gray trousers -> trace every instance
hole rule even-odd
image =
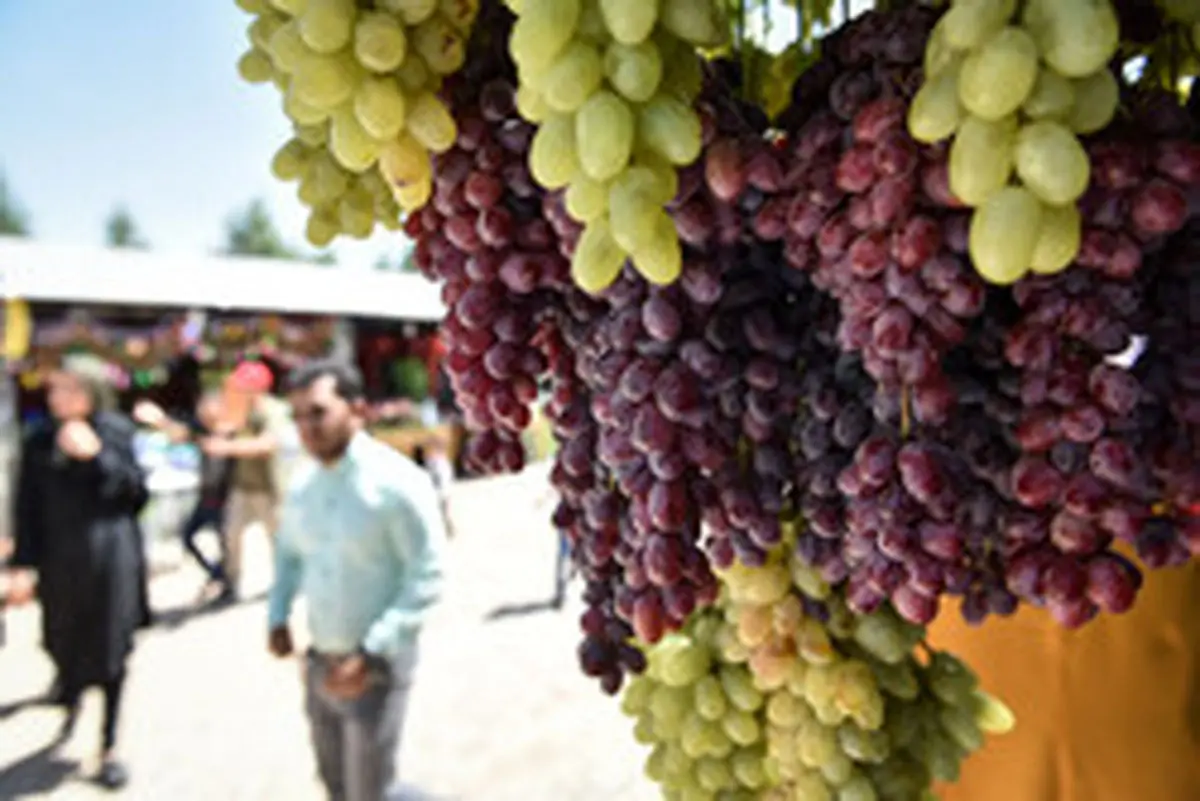
[[[357,699],[346,701],[330,696],[324,689],[324,681],[333,663],[327,658],[310,651],[307,658],[305,685],[305,701],[319,774],[329,794],[330,801],[384,801],[395,776],[396,759],[416,660],[416,645],[391,662],[373,658],[370,665],[370,682],[367,691]]]

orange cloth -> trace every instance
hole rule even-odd
[[[1043,612],[1026,608],[1009,620],[990,619],[979,629],[965,625],[955,609],[946,609],[929,633],[933,645],[959,655],[979,673],[985,689],[1003,699],[1017,714],[1017,728],[1007,736],[990,738],[984,750],[966,761],[960,783],[939,790],[940,801],[1200,801],[1200,564],[1179,569],[1149,572],[1135,608],[1123,616],[1101,616],[1078,632],[1063,631]]]

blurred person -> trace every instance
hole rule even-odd
[[[43,644],[57,670],[60,699],[66,714],[59,741],[71,736],[84,690],[100,686],[105,697],[98,783],[113,790],[127,783],[127,770],[114,757],[119,714],[128,658],[133,650],[135,631],[150,623],[144,543],[137,516],[150,497],[133,449],[134,424],[115,410],[115,400],[102,362],[89,358],[74,361],[49,377],[47,398],[52,420],[31,430],[22,451],[16,501],[16,541],[11,563],[20,570],[10,580],[9,603],[26,603],[36,594],[41,604]]]
[[[233,436],[221,437],[211,436],[201,440],[201,449],[212,459],[229,459],[232,465],[225,512],[225,546],[224,573],[227,589],[225,593],[226,600],[234,599],[240,586],[245,535],[250,527],[260,524],[271,537],[275,532],[280,494],[276,461],[280,448],[279,414],[275,413],[269,393],[274,379],[270,369],[260,362],[244,361],[227,377],[225,398],[230,419],[234,421]]]
[[[306,706],[319,773],[332,801],[382,801],[394,777],[397,753],[417,656],[419,635],[428,610],[440,595],[445,534],[437,493],[428,474],[407,457],[370,436],[363,429],[363,381],[356,368],[333,361],[315,361],[299,368],[290,376],[288,393],[300,440],[313,461],[298,469],[287,491],[276,541],[276,572],[268,603],[269,651],[282,658],[294,650],[288,622],[295,595],[306,595],[311,646],[305,660]]]
[[[202,599],[214,595],[217,603],[233,600],[234,589],[225,572],[224,562],[228,559],[224,523],[231,480],[232,465],[229,458],[213,455],[208,448],[201,451],[199,494],[195,506],[183,524],[181,535],[184,546],[209,578],[202,592]],[[133,410],[133,417],[137,422],[164,433],[177,443],[191,442],[199,444],[211,438],[219,439],[231,437],[233,426],[225,419],[221,395],[215,391],[209,391],[200,397],[194,416],[185,420],[175,420],[156,404],[147,400],[138,401]],[[211,561],[198,546],[196,540],[199,532],[211,528],[218,536],[221,556],[218,561]]]
[[[441,432],[434,429],[430,433],[425,443],[417,448],[414,454],[414,460],[427,471],[437,492],[448,539],[454,537],[454,528],[450,510],[450,489],[454,481],[454,465],[449,455],[450,451],[448,437]]]

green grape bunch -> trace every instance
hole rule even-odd
[[[1108,0],[953,0],[930,36],[925,55],[925,82],[909,108],[908,127],[914,138],[927,144],[953,138],[950,153],[950,188],[961,201],[974,208],[969,235],[970,257],[981,276],[992,284],[1010,285],[1029,273],[1053,275],[1069,267],[1079,250],[1083,223],[1076,204],[1089,186],[1091,164],[1079,137],[1105,128],[1118,108],[1118,81],[1108,66],[1120,43],[1117,13]]]
[[[380,0],[371,4],[348,0],[236,0],[240,8],[254,16],[247,30],[251,46],[238,62],[239,75],[250,83],[272,83],[281,93],[283,109],[293,125],[294,136],[277,151],[270,167],[278,179],[297,183],[298,198],[311,210],[305,234],[314,245],[325,246],[341,234],[361,239],[371,235],[377,226],[399,231],[402,214],[418,209],[431,198],[433,183],[431,154],[446,151],[458,137],[453,117],[437,95],[442,79],[458,70],[465,61],[467,37],[478,10],[478,0]]]
[[[565,189],[566,211],[584,227],[572,260],[572,277],[583,290],[597,293],[613,282],[627,260],[650,282],[662,285],[676,281],[682,269],[682,250],[674,224],[664,207],[677,193],[677,168],[695,162],[702,148],[701,122],[692,105],[701,88],[701,72],[696,49],[719,47],[728,34],[720,0],[507,0],[517,17],[510,40],[510,51],[519,70],[518,108],[523,117],[539,126],[528,155],[531,174],[547,190]]]

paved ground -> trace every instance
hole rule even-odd
[[[463,484],[454,500],[459,536],[453,543],[447,597],[427,629],[402,755],[403,801],[646,801],[656,796],[640,774],[642,754],[614,703],[578,674],[573,663],[578,602],[557,613],[543,603],[551,591],[554,543],[545,521],[549,508],[533,509],[546,493],[543,478],[528,476]],[[190,614],[199,574],[189,565],[155,577],[151,593],[166,622],[144,637],[135,656],[122,729],[122,749],[134,775],[130,787],[116,797],[141,801],[319,801],[300,703],[297,662],[272,660],[265,654],[262,600],[207,614]],[[36,610],[9,611],[9,642],[0,652],[0,800],[88,801],[106,797],[86,782],[99,724],[99,698],[90,698],[74,739],[56,752],[46,749],[60,721],[56,710],[28,703],[46,688],[51,673],[36,647]],[[258,539],[249,550],[249,596],[266,587],[266,542]]]

